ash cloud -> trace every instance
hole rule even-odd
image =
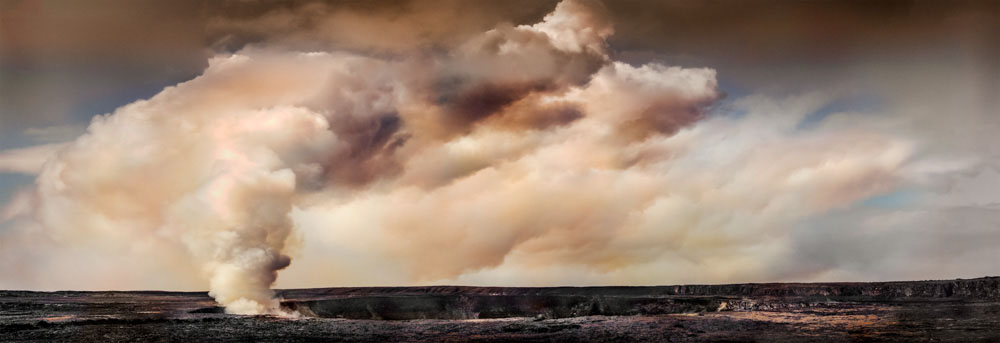
[[[836,276],[829,253],[803,223],[854,207],[866,200],[933,176],[942,164],[924,161],[924,148],[894,115],[865,125],[846,125],[841,112],[803,132],[798,125],[836,96],[822,92],[780,97],[754,95],[724,101],[715,68],[623,63],[606,42],[616,36],[607,8],[597,2],[565,0],[534,24],[479,27],[493,17],[480,10],[452,32],[441,18],[458,18],[455,4],[442,12],[427,9],[406,17],[367,16],[364,7],[342,12],[317,3],[280,9],[250,18],[214,20],[214,29],[261,36],[245,47],[240,37],[223,38],[221,45],[244,46],[234,53],[215,56],[200,76],[94,119],[84,135],[35,161],[27,172],[40,171],[35,188],[21,193],[4,210],[3,274],[2,287],[207,288],[232,313],[281,313],[270,287],[452,283],[507,285],[637,284],[768,281]],[[385,40],[344,32],[379,32],[371,27],[385,28]],[[710,115],[712,108],[729,106],[741,115]],[[80,261],[93,268],[83,271],[66,267],[66,261]],[[342,30],[345,25],[357,25],[364,30]]]

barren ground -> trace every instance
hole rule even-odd
[[[819,341],[910,342],[1000,342],[1000,277],[968,280],[879,283],[804,284],[761,284],[702,286],[543,288],[423,287],[375,288],[339,288],[278,291],[288,309],[301,313],[299,317],[225,315],[205,293],[159,292],[46,292],[0,291],[0,341],[78,341],[85,342],[152,341],[462,341],[498,342],[505,341],[553,342],[578,341],[814,342]]]

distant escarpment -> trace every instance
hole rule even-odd
[[[1000,300],[1000,276],[963,280],[855,283],[781,283],[628,287],[482,287],[446,286],[299,289],[278,291],[278,295],[285,299],[281,306],[308,316],[337,318],[402,320],[407,319],[472,319],[518,317],[557,318],[596,315],[645,315],[726,311],[755,311],[813,307],[834,307],[843,302],[977,301]]]

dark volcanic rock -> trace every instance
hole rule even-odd
[[[921,300],[1000,300],[1000,277],[965,280],[863,283],[821,283],[704,285],[632,287],[472,287],[450,286],[413,287],[333,288],[284,290],[277,293],[286,300],[282,305],[308,316],[332,318],[401,320],[416,319],[472,319],[522,317],[560,318],[597,315],[643,315],[731,311],[780,310],[801,308],[834,302],[906,301]]]
[[[914,281],[855,283],[762,283],[718,285],[638,286],[580,287],[478,287],[456,286],[334,288],[282,290],[277,295],[285,298],[300,297],[340,297],[370,295],[476,295],[545,296],[554,295],[567,296],[571,295],[590,296],[600,295],[607,296],[745,296],[756,297],[769,296],[776,297],[799,296],[850,297],[868,297],[880,299],[905,298],[940,298],[955,297],[985,299],[1000,299],[1000,277],[984,277],[984,278],[935,281]]]
[[[83,342],[144,341],[374,341],[445,342],[452,341],[523,342],[627,341],[766,342],[867,341],[890,342],[1000,342],[1000,277],[966,280],[863,283],[698,285],[642,287],[566,287],[544,288],[459,287],[399,287],[278,290],[283,306],[302,315],[296,318],[227,315],[205,292],[50,292],[0,291],[0,341],[78,341]]]
[[[365,296],[303,301],[286,301],[282,304],[287,308],[309,316],[333,318],[402,320],[415,319],[479,319],[521,317],[561,318],[598,315],[611,316],[706,312],[719,310],[726,299],[702,297],[692,298],[624,296],[540,295],[452,295],[436,294],[431,295]]]

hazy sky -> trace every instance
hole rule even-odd
[[[1000,137],[1000,5],[989,1],[571,1],[288,1],[4,1],[0,10],[0,288],[59,289],[207,289],[229,308],[264,306],[272,281],[279,287],[428,284],[541,285],[648,284],[956,278],[1000,274]]]

